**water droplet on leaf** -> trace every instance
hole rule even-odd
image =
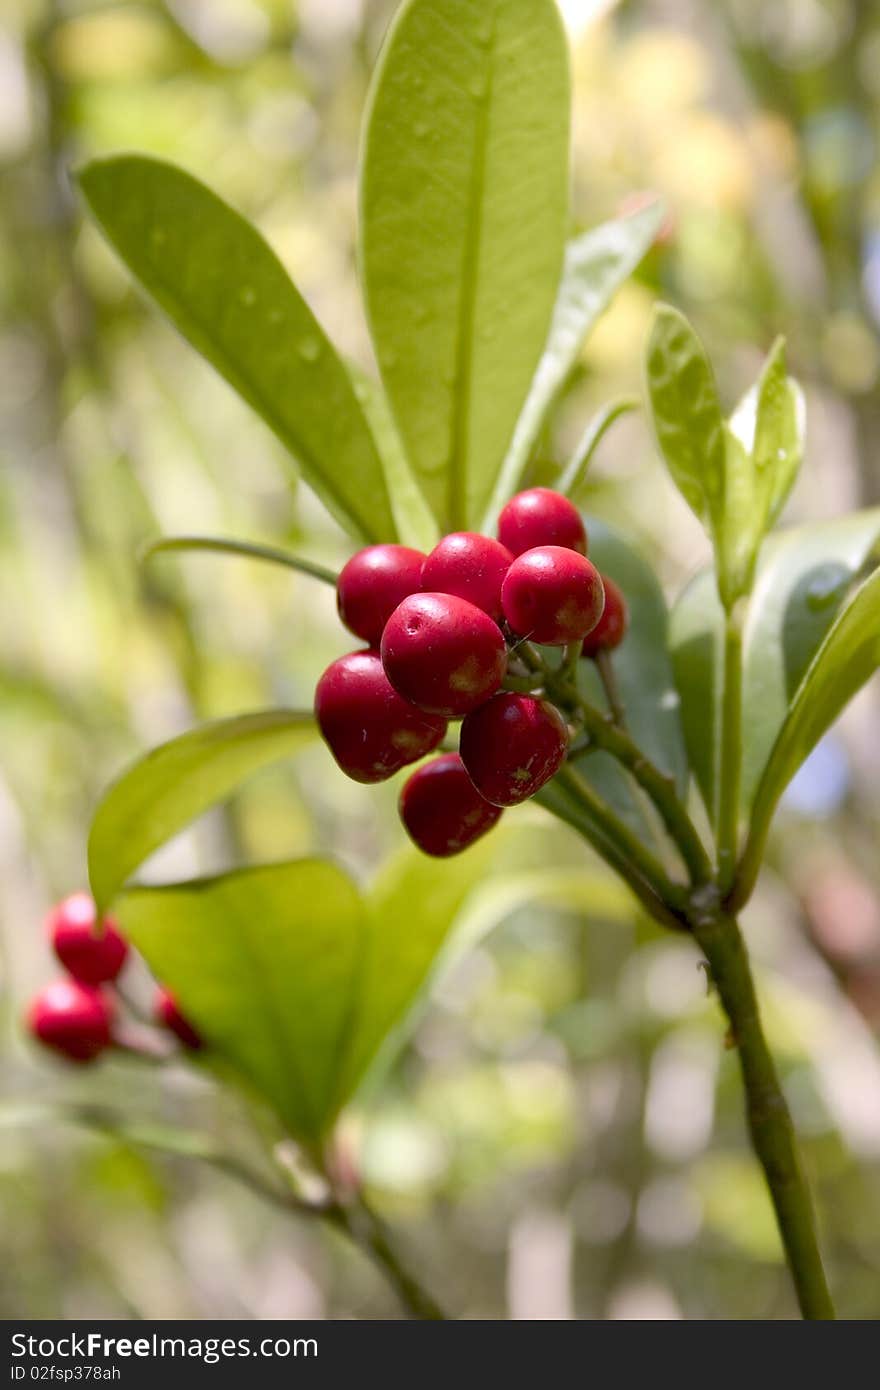
[[[240,292],[239,298],[242,305],[246,307],[252,307],[256,301],[256,292],[251,286],[245,286]]]
[[[305,338],[299,343],[298,348],[299,355],[306,361],[311,363],[316,361],[320,354],[320,344],[315,338]]]

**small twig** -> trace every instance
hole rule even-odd
[[[601,648],[594,658],[596,667],[606,698],[613,721],[622,731],[627,732],[626,714],[611,652],[606,648]]]

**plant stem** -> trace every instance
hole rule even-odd
[[[747,1100],[747,1117],[752,1143],[766,1178],[802,1315],[809,1320],[833,1319],[835,1315],[820,1255],[811,1198],[799,1158],[792,1121],[763,1031],[746,948],[736,919],[714,908],[706,912],[696,911],[691,919],[694,936],[708,959],[712,977],[729,1020],[733,1042],[737,1048]]]
[[[567,789],[575,801],[580,814],[567,816],[561,808],[553,806],[554,813],[569,823],[584,836],[627,884],[653,917],[668,927],[681,930],[686,925],[680,914],[681,891],[667,876],[660,862],[642,844],[625,824],[592,789],[585,779],[569,764],[565,764],[554,780]]]
[[[219,537],[181,535],[161,538],[145,547],[140,554],[140,563],[145,563],[158,554],[173,552],[209,552],[237,556],[279,565],[307,575],[335,587],[339,576],[327,567],[316,562],[267,545]]]
[[[742,696],[743,674],[742,631],[742,606],[736,605],[727,612],[725,625],[724,668],[717,832],[718,852],[718,877],[722,895],[730,891],[736,870],[743,746],[742,741]]]
[[[613,659],[610,650],[603,648],[596,655],[594,659],[598,674],[607,700],[610,713],[614,722],[621,730],[626,731],[626,716],[614,667]]]
[[[367,1253],[381,1268],[410,1316],[420,1320],[446,1320],[446,1314],[404,1266],[393,1249],[383,1222],[360,1194],[355,1206],[336,1203],[327,1214],[329,1219]]]

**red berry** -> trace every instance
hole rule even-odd
[[[467,600],[497,620],[501,615],[501,585],[514,556],[504,546],[492,538],[477,533],[461,532],[445,536],[428,556],[422,570],[422,590],[454,595]]]
[[[467,773],[459,755],[452,753],[434,759],[414,772],[404,785],[399,801],[399,811],[404,825],[413,842],[427,854],[437,857],[447,857],[461,852],[490,830],[498,821],[502,813],[500,808],[491,804],[480,795]]]
[[[189,1050],[200,1050],[203,1044],[199,1035],[181,1013],[172,992],[161,986],[157,991],[154,1003],[154,1015],[158,1023],[176,1035],[180,1042]]]
[[[446,721],[427,714],[402,698],[389,683],[378,654],[374,650],[349,654],[336,661],[325,671],[316,688],[315,711],[319,727],[339,766],[354,780],[365,783],[380,782],[392,776],[404,766],[417,760],[433,750],[446,733]]]
[[[77,1062],[90,1062],[109,1046],[111,1039],[112,1005],[107,996],[99,990],[82,984],[75,980],[64,978],[49,984],[32,1001],[27,1014],[27,1027],[40,1042]]]
[[[529,798],[556,774],[565,758],[568,744],[568,732],[563,718],[552,704],[528,696],[506,692],[500,694],[467,717],[462,724],[460,744],[461,757],[473,784],[482,796],[496,806],[512,806]]]
[[[544,546],[527,551],[516,559],[508,572],[502,591],[504,614],[514,632],[544,645],[563,645],[583,638],[594,629],[602,615],[604,595],[601,577],[590,561],[573,551],[559,546]]]
[[[382,544],[368,547],[355,554],[342,569],[337,586],[337,605],[340,618],[349,630],[372,646],[378,646],[387,619],[404,598],[420,590],[422,566],[426,557],[420,551],[396,544]]]
[[[450,717],[462,716],[486,701],[500,687],[506,672],[507,657],[504,639],[496,623],[476,605],[456,596],[435,592],[412,595],[403,601],[388,621],[381,643],[382,664],[392,685],[405,698],[425,711]]]
[[[587,534],[582,518],[576,507],[563,495],[545,487],[537,487],[517,494],[506,504],[499,517],[498,534],[501,542],[515,557],[538,546],[553,545],[560,546],[576,551],[585,556],[588,550]]]
[[[54,951],[59,960],[73,978],[86,985],[96,985],[114,980],[120,972],[127,956],[128,946],[111,917],[105,917],[101,929],[97,923],[96,908],[93,900],[86,892],[78,892],[68,897],[54,907],[47,917],[46,925]]]
[[[624,638],[629,624],[629,613],[626,601],[620,589],[610,578],[602,576],[605,598],[605,607],[598,623],[585,639],[582,651],[584,657],[595,657],[601,649],[610,650],[616,648]]]

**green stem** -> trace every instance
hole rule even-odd
[[[594,659],[597,670],[613,721],[622,731],[626,732],[626,715],[618,683],[611,652],[604,648],[599,650]]]
[[[727,614],[725,625],[724,670],[717,831],[718,853],[718,877],[722,895],[730,891],[736,872],[743,745],[742,740],[742,692],[743,682],[742,607],[736,604]]]
[[[570,764],[565,764],[554,780],[567,790],[576,804],[577,812],[569,815],[558,806],[553,806],[554,813],[564,819],[583,835],[626,883],[654,918],[666,926],[679,930],[686,925],[681,914],[683,905],[682,892],[667,876],[659,860],[647,850],[629,828],[592,789],[589,784]]]
[[[330,1209],[327,1217],[365,1251],[381,1268],[410,1316],[420,1320],[446,1320],[446,1314],[404,1266],[391,1245],[385,1225],[361,1195],[355,1205],[337,1204]]]
[[[705,912],[695,911],[691,922],[695,938],[705,954],[722,1003],[730,1023],[732,1040],[737,1049],[747,1100],[747,1117],[752,1142],[766,1179],[802,1315],[808,1319],[833,1319],[835,1314],[819,1250],[811,1198],[799,1158],[792,1121],[763,1031],[746,947],[736,920],[713,908]]]
[[[636,397],[625,397],[604,407],[589,424],[584,434],[578,443],[570,460],[555,484],[555,490],[569,496],[576,492],[583,481],[598,447],[605,435],[615,422],[624,415],[639,408],[640,400]]]
[[[293,555],[281,549],[260,544],[218,537],[182,535],[162,538],[146,546],[140,554],[142,564],[161,552],[200,551],[233,555],[271,563],[295,570],[335,587],[339,578],[332,570],[316,562]]]

